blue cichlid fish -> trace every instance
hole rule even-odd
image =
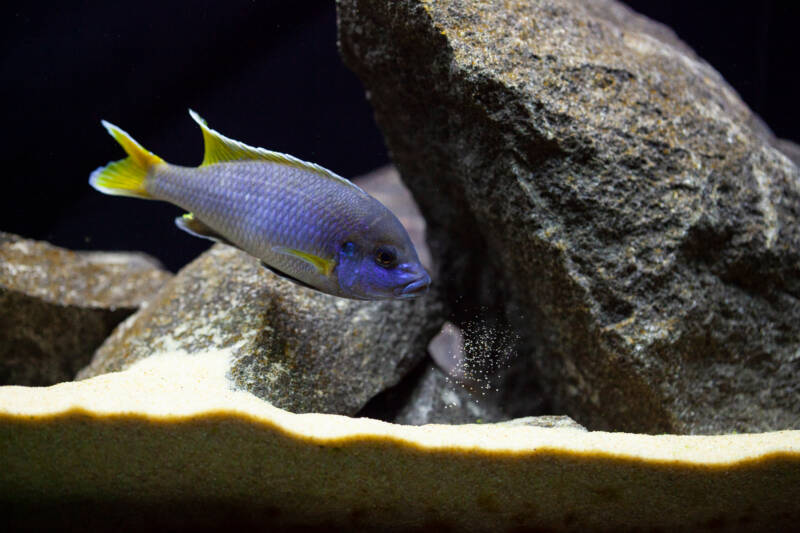
[[[265,267],[302,285],[336,296],[364,300],[412,298],[427,290],[431,280],[419,261],[416,251],[406,231],[395,216],[382,204],[351,182],[322,167],[285,154],[252,147],[225,137],[212,129],[194,111],[189,113],[201,127],[205,144],[204,160],[199,167],[173,166],[146,150],[121,129],[105,121],[103,125],[130,156],[100,168],[91,174],[89,182],[96,189],[107,194],[129,196],[167,201],[189,211],[175,221],[178,227],[194,235],[233,245],[260,259]]]

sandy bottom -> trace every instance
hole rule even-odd
[[[556,530],[603,530],[623,528],[716,528],[726,530],[757,530],[764,527],[789,527],[800,518],[800,431],[718,436],[645,435],[527,427],[430,425],[417,427],[324,414],[293,414],[274,407],[248,393],[232,390],[225,376],[230,350],[200,354],[166,353],[143,360],[126,371],[42,388],[0,386],[0,514],[23,526],[62,525],[68,520],[82,520],[93,529],[134,529],[140,524],[211,528],[232,523],[253,527],[368,529],[493,531],[545,528]]]

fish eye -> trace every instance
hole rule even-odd
[[[374,254],[375,260],[377,264],[386,268],[392,267],[396,264],[397,260],[397,254],[396,250],[392,247],[385,246],[381,246],[376,249]]]

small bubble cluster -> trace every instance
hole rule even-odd
[[[519,337],[508,324],[484,318],[480,316],[461,324],[461,329],[448,322],[442,330],[442,336],[435,349],[432,343],[433,358],[448,374],[447,381],[468,391],[475,401],[479,401],[478,395],[485,398],[500,392],[502,370],[510,366],[517,354],[516,349]]]

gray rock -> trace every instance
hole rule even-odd
[[[509,427],[524,426],[528,426],[548,428],[565,428],[576,429],[586,431],[585,427],[579,424],[569,417],[561,415],[545,415],[541,416],[533,416],[520,418],[496,423],[499,425]]]
[[[0,232],[0,384],[39,386],[71,380],[79,369],[87,364],[92,354],[118,323],[132,313],[172,276],[156,261],[143,254],[126,253],[76,252]]]
[[[445,296],[457,310],[481,305],[502,310],[519,331],[527,376],[540,382],[557,412],[564,412],[591,428],[652,432],[705,433],[800,428],[800,180],[796,165],[772,146],[773,136],[718,74],[666,29],[611,1],[554,0],[491,2],[399,0],[395,2],[338,0],[340,53],[364,84],[393,159],[424,213]]]
[[[445,322],[441,329],[428,345],[428,352],[434,362],[442,371],[458,380],[465,380],[465,352],[463,331],[457,326],[449,322]]]
[[[429,358],[421,363],[398,384],[372,399],[357,415],[401,424],[420,425],[432,423],[443,424],[491,423],[512,418],[512,413],[505,410],[509,391],[504,388],[502,394],[499,388],[508,369],[503,359],[487,348],[503,337],[502,333],[489,328],[484,324],[467,324],[470,328],[466,333],[450,322],[445,322],[441,329],[428,345]],[[528,401],[523,416],[545,413],[545,402],[543,398],[538,402]]]
[[[426,344],[441,324],[441,308],[434,291],[416,300],[366,302],[342,299],[304,288],[277,276],[260,266],[258,260],[232,247],[216,245],[180,271],[147,306],[122,324],[97,352],[90,365],[80,373],[81,379],[126,368],[136,361],[158,353],[180,351],[188,353],[231,349],[228,378],[234,388],[247,391],[281,408],[297,412],[316,412],[353,414],[378,392],[393,385],[424,356]]]
[[[444,424],[491,423],[507,419],[494,401],[491,395],[487,396],[480,388],[473,388],[470,393],[462,386],[462,382],[448,375],[437,367],[433,362],[429,361],[411,393],[406,405],[402,407],[393,421],[400,424],[421,425],[434,423]]]
[[[496,424],[504,426],[531,426],[551,428],[569,428],[587,430],[568,416],[547,415],[529,416],[508,420],[509,416],[503,409],[499,402],[501,397],[481,387],[481,383],[475,383],[448,375],[431,360],[425,363],[422,371],[411,391],[405,404],[392,419],[394,423],[410,425],[441,424]]]

